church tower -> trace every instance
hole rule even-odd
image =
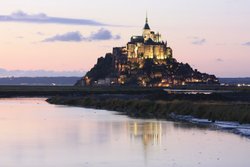
[[[147,41],[150,37],[151,30],[150,29],[148,22],[148,17],[146,13],[146,20],[143,30],[143,34],[142,35],[144,39],[144,41]]]

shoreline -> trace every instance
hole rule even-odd
[[[169,121],[175,121],[188,122],[195,125],[203,125],[213,129],[217,129],[237,134],[245,137],[250,138],[250,104],[237,102],[233,103],[217,102],[202,102],[198,103],[187,101],[150,101],[146,99],[127,99],[102,98],[98,96],[78,97],[68,97],[56,96],[58,97],[53,97],[46,100],[48,103],[58,105],[64,105],[97,109],[104,109],[110,111],[115,111],[122,114],[122,115],[126,115],[132,118],[149,119],[159,119]],[[221,110],[214,110],[219,107]],[[217,115],[214,113],[218,112]],[[244,110],[244,106],[246,107]]]
[[[218,127],[216,123],[223,121],[223,125],[219,124],[221,129],[228,130],[238,134],[250,134],[249,129],[244,129],[241,124],[250,124],[250,88],[226,87],[221,86],[217,87],[202,86],[180,87],[164,90],[164,88],[149,88],[127,87],[94,87],[58,86],[0,86],[0,98],[32,98],[36,97],[49,98],[47,101],[53,104],[57,104],[109,110],[111,111],[115,111],[133,118],[170,120],[175,121],[183,121],[200,124]]]
[[[202,118],[197,118],[190,115],[177,115],[171,112],[169,116],[164,118],[160,116],[156,118],[156,117],[145,116],[137,117],[121,111],[106,109],[107,108],[102,108],[100,105],[96,106],[84,106],[78,102],[76,102],[84,97],[57,97],[50,97],[48,100],[48,97],[27,97],[23,96],[21,97],[14,97],[0,98],[0,99],[25,98],[42,98],[47,102],[51,104],[59,105],[63,105],[75,107],[80,107],[96,109],[104,109],[109,111],[113,111],[117,112],[118,115],[124,115],[132,118],[139,119],[150,119],[161,120],[177,122],[182,122],[191,123],[189,124],[205,127],[214,130],[219,130],[227,132],[236,134],[250,139],[250,123],[245,124],[241,124],[237,122],[229,121],[214,121]],[[55,104],[55,101],[52,102],[51,100],[55,100],[55,98],[58,100]]]
[[[120,112],[134,118],[146,118],[167,119],[171,119],[173,114],[178,115],[187,115],[192,116],[199,119],[207,119],[212,122],[219,121],[224,121],[237,122],[241,124],[250,123],[250,102],[242,102],[214,101],[206,100],[196,101],[183,99],[167,100],[157,99],[153,100],[142,96],[113,95],[106,94],[104,95],[90,95],[81,97],[67,96],[55,96],[48,99],[47,98],[47,102],[54,104],[58,104],[91,108],[99,109],[103,109]]]
[[[209,121],[206,119],[201,119],[195,118],[191,116],[179,115],[175,116],[176,120],[174,121],[182,121],[190,123],[194,125],[200,125],[208,127],[210,129],[215,129],[228,132],[230,133],[234,133],[234,134],[249,138],[250,140],[250,124],[240,124],[236,122],[222,121],[217,121],[215,122]]]

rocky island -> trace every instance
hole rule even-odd
[[[123,85],[128,86],[153,87],[166,87],[174,85],[206,84],[218,84],[218,80],[215,76],[200,72],[196,69],[192,69],[190,65],[186,63],[179,63],[173,56],[173,50],[168,45],[168,43],[163,41],[161,35],[151,30],[148,22],[148,18],[146,16],[146,21],[143,30],[142,35],[138,36],[132,36],[130,40],[125,47],[114,47],[112,53],[108,53],[103,57],[99,58],[96,65],[89,71],[86,74],[83,78],[76,83],[76,85],[87,86],[119,86]]]

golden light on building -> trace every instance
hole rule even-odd
[[[148,59],[165,60],[170,57],[172,57],[172,49],[169,47],[168,47],[166,42],[162,41],[161,40],[161,35],[158,33],[156,33],[150,29],[148,22],[148,18],[146,18],[146,22],[141,36],[133,36],[131,37],[131,41],[127,44],[127,48],[128,58],[131,61],[137,60],[141,58],[142,59]]]

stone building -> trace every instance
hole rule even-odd
[[[153,59],[157,61],[164,60],[165,60],[172,57],[172,50],[171,48],[167,46],[167,42],[162,41],[161,36],[159,33],[155,33],[154,31],[151,31],[148,21],[148,19],[146,16],[146,22],[141,36],[132,36],[130,40],[131,41],[127,43],[127,51],[128,61],[135,62],[139,62],[141,58],[142,59]]]

